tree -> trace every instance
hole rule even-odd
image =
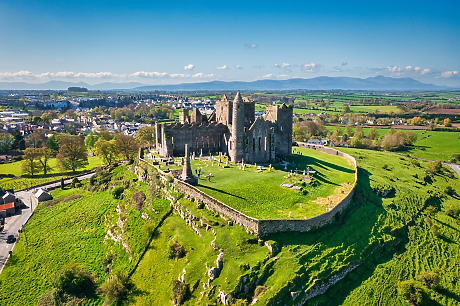
[[[342,109],[342,113],[345,114],[350,112],[350,106],[347,104],[343,104]]]
[[[66,170],[72,170],[74,173],[77,169],[88,165],[88,159],[86,153],[86,148],[84,142],[82,138],[78,136],[69,136],[63,137],[59,140],[59,152],[57,156],[57,162],[60,168]]]
[[[440,277],[438,271],[433,271],[435,272],[422,272],[422,273],[418,275],[418,279],[426,286],[431,289],[436,289],[439,285],[440,281]]]
[[[11,134],[7,133],[0,133],[0,152],[6,152],[10,150],[14,142],[14,138]]]
[[[52,136],[48,138],[48,146],[51,150],[56,151],[60,150],[59,149],[58,139],[57,139],[56,135],[52,135]]]
[[[51,159],[52,155],[52,150],[46,147],[44,147],[38,149],[39,157],[38,155],[38,160],[41,166],[41,169],[45,175],[46,175],[48,171],[52,169],[49,165],[49,160]]]
[[[409,281],[404,281],[400,283],[398,290],[398,291],[402,296],[402,297],[410,303],[410,305],[423,305],[427,300],[427,295],[424,289],[420,283],[416,281],[412,280],[407,280]]]
[[[133,158],[137,153],[139,148],[134,137],[128,135],[120,134],[119,134],[117,138],[116,142],[118,146],[119,154],[123,157],[128,160]]]
[[[59,295],[66,294],[79,297],[83,297],[91,295],[94,291],[94,279],[91,274],[76,263],[70,263],[63,267],[58,273],[55,282],[55,286],[56,290]]]
[[[129,284],[129,280],[126,276],[119,274],[114,274],[109,276],[105,283],[97,290],[104,294],[106,298],[106,303],[111,305],[113,302],[117,302],[121,300],[127,292],[127,288]]]
[[[117,145],[117,141],[115,140],[105,141],[107,140],[99,139],[95,144],[95,154],[102,159],[105,164],[109,165],[114,161],[115,161],[119,153],[118,147]]]
[[[447,127],[451,127],[452,126],[451,121],[449,118],[445,118],[447,119],[444,119],[444,126]]]
[[[37,160],[39,159],[39,155],[40,155],[39,149],[33,148],[28,148],[24,150],[24,152],[23,161],[21,166],[22,168],[22,172],[25,173],[29,174],[33,176],[36,172],[38,172],[40,166]]]
[[[155,139],[156,135],[156,132],[155,127],[143,127],[137,131],[137,138],[138,142],[141,146],[150,145],[154,145],[156,141]]]
[[[39,148],[43,147],[48,146],[48,140],[46,136],[46,132],[43,130],[38,130],[28,136],[28,141],[31,146],[35,148]]]
[[[86,147],[93,149],[93,148],[95,144],[98,140],[99,139],[99,135],[96,132],[92,131],[85,137],[84,143],[85,142]]]
[[[20,131],[17,129],[10,133],[15,138],[11,147],[14,150],[24,150],[25,148],[25,143],[24,138]]]
[[[373,140],[377,138],[378,136],[378,132],[376,128],[372,128],[368,131],[367,138]]]

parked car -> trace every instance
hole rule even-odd
[[[8,235],[6,239],[7,244],[8,243],[12,243],[15,242],[16,238],[15,239],[14,235]]]

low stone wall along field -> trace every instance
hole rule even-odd
[[[201,173],[198,186],[192,186],[177,179],[173,179],[175,185],[181,192],[202,203],[209,209],[217,212],[229,221],[243,226],[250,232],[262,236],[272,233],[290,231],[305,232],[332,222],[336,214],[342,212],[348,205],[352,197],[357,180],[356,163],[353,157],[334,149],[317,146],[311,146],[301,143],[299,147],[294,148],[295,154],[287,158],[288,165],[272,165],[272,170],[268,171],[269,166],[263,164],[261,172],[256,165],[247,165],[243,171],[241,165],[232,165],[225,167],[216,162],[212,162],[198,159],[191,162],[193,170],[201,168]],[[164,172],[150,162],[141,158],[140,168],[136,171],[140,177],[152,171],[157,173],[165,179],[172,174]],[[310,183],[306,183],[303,171],[307,166],[313,171]],[[281,186],[282,183],[300,187],[301,190]],[[293,175],[289,178],[289,173],[298,173]],[[148,176],[139,178],[149,180]],[[212,175],[210,180],[205,176]],[[146,167],[145,171],[140,169]]]

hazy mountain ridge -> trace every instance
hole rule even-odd
[[[371,77],[365,79],[349,77],[333,77],[321,76],[309,79],[297,78],[282,80],[260,80],[248,82],[242,81],[215,81],[195,83],[168,84],[162,85],[146,85],[138,82],[118,83],[105,82],[99,84],[91,85],[84,82],[80,82],[50,81],[45,83],[35,84],[23,82],[0,82],[0,90],[65,90],[69,87],[75,86],[87,88],[91,90],[124,90],[147,91],[159,90],[172,91],[221,90],[294,90],[298,89],[313,90],[330,90],[334,89],[351,90],[407,90],[411,91],[420,90],[445,90],[454,89],[453,87],[424,83],[408,77],[404,78],[394,78],[381,76]]]

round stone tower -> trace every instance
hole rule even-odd
[[[241,96],[238,91],[233,102],[233,109],[232,120],[231,135],[229,147],[229,155],[232,162],[241,162],[244,157],[244,103]]]

